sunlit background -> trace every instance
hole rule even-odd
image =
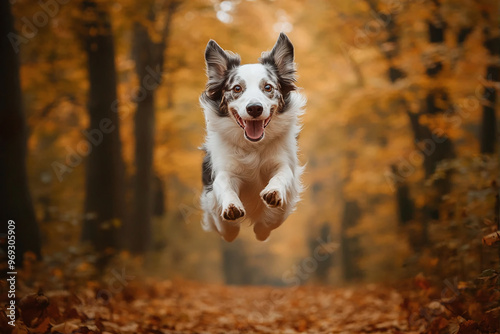
[[[44,8],[38,1],[12,0],[20,51],[23,100],[28,125],[28,165],[29,185],[42,237],[42,253],[47,262],[61,263],[78,254],[90,254],[92,240],[82,243],[82,225],[92,212],[84,212],[86,168],[88,140],[83,131],[89,128],[89,79],[84,39],[111,33],[115,49],[119,126],[124,167],[123,183],[124,218],[100,223],[119,237],[120,250],[104,248],[106,252],[118,255],[119,261],[142,261],[148,275],[222,283],[290,285],[307,283],[340,285],[360,281],[391,281],[425,272],[440,277],[472,277],[498,264],[498,250],[481,244],[482,237],[496,230],[495,196],[498,192],[498,102],[496,98],[499,82],[499,7],[497,1],[422,0],[416,1],[391,0],[343,1],[298,0],[217,1],[213,0],[175,1],[96,1],[99,13],[108,14],[112,30],[101,31],[102,26],[92,27],[80,1],[55,1],[57,10]],[[236,242],[226,243],[215,233],[204,232],[200,225],[201,163],[203,155],[199,149],[204,139],[204,119],[198,100],[206,81],[203,52],[209,39],[241,55],[243,63],[256,62],[262,51],[270,50],[283,30],[294,44],[300,86],[308,101],[299,141],[301,162],[307,165],[303,180],[307,188],[295,213],[263,243],[255,240],[251,227],[244,226]],[[159,52],[163,57],[162,68],[150,65],[149,70],[161,76],[154,101],[154,145],[151,220],[135,216],[136,153],[135,114],[142,84],[136,73],[141,50],[164,41]],[[146,250],[135,251],[128,246],[131,239],[144,237],[136,231],[151,226]],[[140,36],[147,36],[149,44],[141,44]],[[88,270],[88,266],[80,264],[75,270]],[[46,22],[42,21],[40,12],[45,12]]]

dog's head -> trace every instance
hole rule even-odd
[[[257,64],[240,65],[240,57],[236,54],[223,50],[215,41],[210,40],[206,48],[205,55],[208,79],[207,85],[204,97],[212,102],[219,117],[230,117],[234,122],[234,126],[242,127],[245,138],[252,142],[260,142],[264,137],[266,128],[271,122],[273,118],[286,111],[289,93],[296,89],[295,82],[295,70],[293,45],[285,34],[281,33],[272,51],[263,53]]]

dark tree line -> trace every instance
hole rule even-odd
[[[158,12],[166,15],[160,41],[154,42],[147,28],[137,21],[134,26],[133,51],[137,75],[146,93],[142,99],[138,99],[135,117],[136,155],[136,174],[134,178],[134,193],[132,211],[127,213],[125,172],[120,135],[120,119],[117,88],[114,39],[109,11],[104,4],[94,0],[85,0],[80,3],[81,19],[78,34],[86,56],[89,85],[87,108],[90,120],[87,147],[90,152],[86,161],[84,212],[81,239],[89,243],[103,255],[102,265],[115,248],[124,247],[140,254],[151,248],[151,223],[153,213],[160,214],[164,213],[162,181],[153,173],[154,121],[154,95],[161,81],[164,59],[172,17],[180,1],[165,1],[160,9],[151,7],[147,19],[152,25]],[[7,37],[14,32],[14,19],[9,1],[2,1],[0,5],[1,48],[0,53],[1,78],[0,107],[0,216],[2,228],[0,242],[4,249],[7,221],[13,219],[16,223],[18,264],[26,251],[32,251],[37,257],[41,257],[41,242],[39,229],[29,192],[26,167],[26,146],[27,130],[23,107],[19,72],[20,68],[19,57]],[[154,72],[153,78],[147,78]]]
[[[420,108],[417,112],[411,111],[408,102],[401,98],[400,102],[407,114],[416,145],[416,149],[420,151],[423,161],[425,180],[429,179],[435,172],[440,162],[446,159],[451,159],[456,157],[454,145],[450,138],[444,133],[436,131],[421,123],[420,118],[425,115],[450,114],[455,112],[453,104],[445,87],[437,87],[427,90],[425,98],[420,104]],[[404,226],[411,222],[417,222],[420,227],[419,233],[410,235],[410,243],[416,252],[429,244],[428,226],[430,221],[439,219],[439,208],[442,202],[442,198],[450,191],[450,174],[446,175],[443,179],[434,181],[423,208],[416,209],[414,201],[411,197],[409,185],[401,171],[401,166],[394,165],[390,167],[394,175],[396,196],[400,224]],[[497,148],[497,139],[496,119],[494,107],[497,93],[493,84],[484,88],[482,120],[479,131],[480,153],[487,154],[494,154]],[[393,84],[406,77],[406,72],[394,65],[396,58],[400,55],[399,38],[400,28],[397,23],[395,13],[385,19],[386,24],[387,39],[379,44],[381,52],[388,62],[387,78]],[[428,43],[434,46],[438,46],[444,43],[448,25],[441,13],[441,2],[437,0],[432,0],[432,16],[427,22],[427,33]],[[486,26],[483,31],[485,38],[484,45],[489,52],[492,60],[486,70],[486,80],[490,82],[499,82],[499,67],[493,59],[500,54],[500,37],[491,33],[494,27]],[[431,54],[424,58],[427,78],[437,80],[444,71],[444,60]],[[473,26],[462,26],[455,35],[457,46],[461,47],[473,30]],[[380,12],[377,1],[372,0],[366,0],[373,12]],[[495,21],[485,10],[482,14],[487,23]]]
[[[154,174],[153,163],[155,125],[155,93],[162,80],[164,59],[173,14],[179,5],[178,1],[165,1],[159,6],[150,6],[146,20],[153,27],[158,14],[165,14],[159,42],[154,41],[147,26],[139,22],[134,22],[133,33],[132,50],[136,73],[139,79],[140,91],[136,99],[137,108],[134,116],[135,132],[135,175],[133,179],[133,188],[132,205],[128,205],[126,210],[124,166],[121,155],[121,146],[119,132],[119,106],[117,102],[115,58],[109,13],[96,2],[91,0],[83,2],[82,11],[90,18],[84,21],[85,32],[98,31],[98,35],[84,34],[85,51],[88,57],[88,68],[90,85],[89,112],[91,119],[91,129],[98,127],[103,119],[110,119],[114,130],[105,136],[97,154],[93,153],[88,157],[85,217],[82,239],[90,241],[98,250],[122,247],[130,250],[135,253],[143,253],[151,249],[152,225],[153,214],[163,214],[164,210],[162,203],[158,204],[157,198],[164,199],[161,180]]]

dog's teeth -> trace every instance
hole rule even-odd
[[[264,122],[264,127],[268,127],[266,126],[270,123],[271,117],[267,118]]]

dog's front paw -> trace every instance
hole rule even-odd
[[[224,208],[222,215],[223,219],[230,221],[236,220],[244,216],[245,212],[243,208],[238,208],[236,205],[231,203],[225,210]]]
[[[270,190],[268,191],[264,190],[261,194],[261,196],[266,205],[272,208],[282,207],[283,205],[283,199],[281,193],[277,190]]]

